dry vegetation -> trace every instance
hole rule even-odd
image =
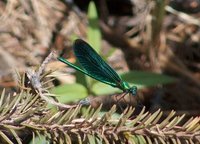
[[[165,111],[164,115],[166,115],[173,109],[177,111],[177,114],[187,114],[187,116],[199,116],[200,114],[200,29],[200,9],[199,11],[200,3],[194,0],[187,0],[177,4],[174,0],[168,1],[160,5],[149,0],[144,0],[139,2],[133,1],[133,10],[128,6],[121,10],[121,13],[116,14],[112,11],[112,7],[108,4],[106,6],[105,0],[102,0],[97,6],[100,16],[100,25],[104,40],[102,42],[104,51],[113,45],[120,50],[124,55],[124,61],[118,62],[118,56],[116,56],[113,66],[125,70],[140,70],[164,73],[176,77],[177,81],[172,84],[139,90],[139,95],[143,103],[150,111],[159,108]],[[67,52],[69,57],[74,59],[71,53],[71,38],[74,34],[82,38],[86,38],[87,28],[87,15],[75,5],[70,5],[59,0],[25,0],[9,0],[5,1],[0,1],[0,84],[1,92],[5,87],[7,93],[13,93],[17,91],[17,79],[15,69],[22,75],[28,68],[38,66],[53,49],[60,53]],[[49,64],[47,69],[55,69],[65,66],[55,61]],[[127,14],[127,9],[131,11],[134,15]],[[123,63],[127,63],[128,67]]]

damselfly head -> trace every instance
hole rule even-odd
[[[136,86],[132,86],[129,90],[129,94],[130,93],[134,96],[136,96],[137,92],[137,87]]]

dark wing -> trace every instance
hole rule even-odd
[[[91,46],[84,41],[80,39],[77,39],[74,44],[73,46],[74,52],[84,70],[91,75],[92,75],[93,78],[97,80],[105,83],[109,83],[114,87],[120,87],[121,82],[122,80],[118,74],[103,60]]]
[[[78,71],[82,72],[82,73],[87,75],[97,80],[100,80],[98,79],[93,75],[87,72],[86,70],[82,69],[79,67],[66,60],[66,59],[62,57],[58,57],[57,59],[62,62],[68,65]],[[114,84],[110,82],[106,81],[102,81],[102,82],[110,85],[114,87],[116,87],[116,86],[115,82]]]

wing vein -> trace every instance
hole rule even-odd
[[[120,77],[105,61],[93,50],[91,46],[82,40],[78,39],[79,40],[76,40],[73,47],[74,51],[75,54],[79,61],[81,65],[84,69],[85,70],[89,73],[93,75],[94,75],[95,78],[101,81],[106,81],[110,83],[114,83],[112,84],[116,86],[114,87],[120,87],[121,81],[122,81]]]

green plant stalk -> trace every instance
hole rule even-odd
[[[152,39],[153,43],[155,43],[156,44],[159,40],[160,32],[162,27],[163,21],[165,14],[165,7],[167,3],[167,0],[156,0],[156,2],[155,0],[156,4],[152,14],[153,17],[152,22]]]
[[[94,1],[91,1],[89,4],[87,16],[88,16],[88,21],[89,23],[87,33],[87,37],[88,41],[92,46],[93,47],[94,47],[96,52],[99,53],[100,53],[101,49],[101,42],[102,38],[99,24],[99,19],[96,6],[95,5]],[[94,85],[94,80],[88,77],[85,77],[86,82],[87,84],[87,88],[90,94],[92,93],[92,88],[91,90],[93,83]]]
[[[160,34],[162,27],[163,22],[165,14],[165,7],[167,3],[167,0],[156,0],[155,2],[155,6],[152,13],[151,30],[151,34],[150,38],[151,36],[150,45],[150,58],[152,66],[155,66],[157,57],[158,57],[158,50],[160,43]]]

